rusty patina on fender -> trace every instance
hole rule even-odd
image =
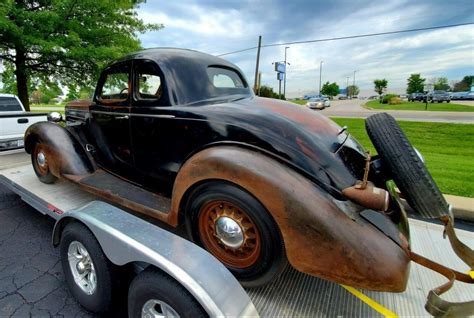
[[[177,223],[177,212],[187,191],[200,182],[211,179],[225,180],[240,186],[256,197],[266,208],[277,222],[283,237],[288,258],[293,267],[302,272],[340,283],[372,290],[397,292],[405,290],[409,272],[409,259],[407,252],[355,213],[351,214],[352,219],[342,211],[330,196],[300,175],[282,164],[257,152],[235,147],[214,147],[202,151],[189,159],[179,171],[173,191],[170,220]]]
[[[25,152],[31,153],[36,142],[38,141],[42,142],[48,159],[48,165],[51,173],[57,177],[67,174],[74,175],[85,175],[93,172],[93,166],[80,144],[74,140],[74,138],[69,131],[56,124],[48,122],[40,122],[30,126],[25,133]]]

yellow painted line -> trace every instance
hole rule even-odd
[[[469,271],[469,276],[474,279],[474,270],[470,270],[472,271]]]
[[[385,317],[398,318],[398,315],[390,310],[386,308],[371,298],[354,288],[349,286],[344,285],[340,285],[344,288],[369,306],[373,309],[381,314]]]

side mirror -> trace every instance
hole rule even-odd
[[[47,116],[47,120],[51,122],[55,122],[55,123],[59,122],[63,120],[61,113],[57,112],[50,112]]]

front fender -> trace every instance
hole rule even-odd
[[[191,158],[184,164],[178,173],[173,191],[172,204],[172,211],[176,211],[186,199],[188,193],[196,185],[209,180],[224,180],[238,185],[253,195],[265,206],[280,228],[283,238],[289,262],[299,271],[340,283],[373,290],[388,291],[403,291],[406,287],[409,270],[409,259],[407,253],[389,238],[354,212],[349,216],[338,207],[345,204],[341,201],[337,201],[306,178],[286,166],[259,153],[235,147],[214,147],[202,151]]]
[[[64,174],[77,175],[83,175],[93,172],[93,166],[85,151],[81,146],[74,138],[69,131],[59,125],[49,122],[40,122],[32,125],[26,130],[24,139],[25,143],[25,152],[31,153],[36,143],[40,142],[44,144],[49,168],[53,175],[59,177]]]

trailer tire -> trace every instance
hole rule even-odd
[[[413,209],[424,217],[431,218],[436,218],[448,214],[449,208],[447,203],[432,177],[428,171],[424,163],[408,140],[405,134],[392,116],[386,113],[380,113],[368,117],[365,123],[367,132],[375,148],[388,169],[389,175],[394,180],[409,204]]]
[[[114,289],[113,264],[107,259],[92,232],[87,227],[77,222],[67,224],[62,233],[60,243],[60,254],[62,266],[68,288],[71,293],[80,304],[89,311],[96,313],[101,313],[106,312],[110,309],[112,301],[112,296]],[[84,275],[83,279],[79,278]]]
[[[284,243],[278,226],[266,208],[254,197],[243,189],[228,182],[218,181],[210,181],[200,185],[192,192],[185,208],[187,229],[193,240],[224,264],[239,281],[242,286],[251,288],[262,286],[269,283],[279,276],[286,267],[287,261]],[[240,231],[241,240],[234,246],[232,241],[227,241],[226,235],[235,236],[223,230],[219,236],[219,219],[224,219],[222,228],[226,228],[230,225]]]
[[[168,275],[154,268],[149,268],[139,274],[132,282],[129,289],[128,298],[128,317],[134,318],[137,317],[151,317],[161,315],[167,317],[175,316],[186,317],[206,317],[208,316],[202,307],[194,297],[178,282]]]
[[[47,160],[48,160],[47,156],[44,151],[44,146],[41,141],[37,141],[31,153],[31,159],[34,171],[40,181],[46,184],[51,184],[56,182],[57,177],[52,174],[49,167]]]

